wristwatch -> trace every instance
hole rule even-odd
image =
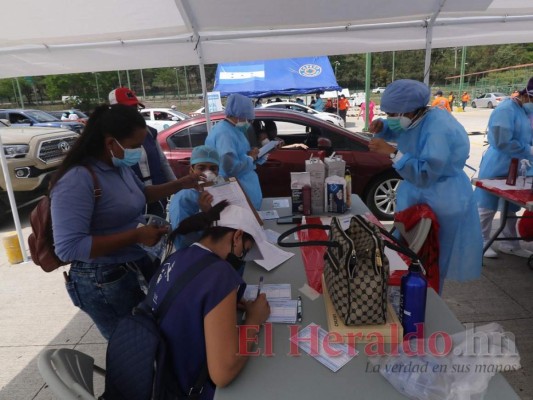
[[[392,161],[395,158],[398,152],[397,148],[395,151],[389,154],[389,157]]]

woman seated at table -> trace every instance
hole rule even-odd
[[[238,336],[237,323],[237,304],[244,291],[245,283],[236,271],[244,260],[262,259],[262,249],[266,244],[259,225],[251,211],[237,206],[228,206],[221,211],[216,225],[211,227],[197,226],[197,230],[205,230],[201,239],[189,247],[177,251],[164,261],[158,275],[152,280],[151,285],[156,285],[151,303],[153,308],[157,309],[157,298],[161,299],[172,286],[175,280],[192,268],[200,261],[209,265],[195,277],[178,295],[160,324],[161,330],[171,350],[171,358],[174,371],[182,391],[186,394],[195,384],[207,364],[209,378],[204,384],[200,399],[213,399],[216,386],[223,387],[230,383],[240,372],[247,360],[238,344],[245,339]],[[259,326],[265,322],[270,313],[269,305],[264,294],[260,294],[255,301],[243,303],[246,313],[245,325]],[[186,225],[189,232],[191,223],[197,216],[184,220],[168,240],[173,241],[173,236],[181,233],[182,225]],[[247,329],[247,351],[251,350],[251,343],[259,330]]]

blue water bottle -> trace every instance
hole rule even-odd
[[[417,330],[416,324],[425,322],[425,315],[427,288],[427,281],[422,272],[421,264],[415,260],[409,267],[409,271],[401,279],[400,302],[400,320],[402,324],[404,335],[418,331]]]

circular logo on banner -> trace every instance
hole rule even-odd
[[[305,64],[299,68],[299,73],[301,76],[308,77],[315,77],[321,74],[322,70],[322,67],[318,65],[314,64]]]

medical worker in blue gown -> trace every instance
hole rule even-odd
[[[430,90],[425,84],[412,80],[397,80],[389,85],[382,96],[381,110],[387,113],[387,120],[380,119],[373,121],[369,128],[369,132],[377,134],[369,143],[369,150],[379,153],[389,155],[397,172],[403,179],[396,193],[397,211],[401,211],[417,204],[427,203],[437,216],[440,225],[439,234],[440,253],[439,257],[440,277],[440,292],[445,278],[462,281],[479,278],[482,264],[482,242],[480,224],[471,184],[463,169],[469,154],[469,141],[466,131],[458,121],[447,111],[426,106],[430,99]],[[396,147],[386,142],[397,142]]]
[[[201,191],[194,189],[183,189],[172,196],[169,206],[169,216],[171,225],[173,230],[177,229],[181,221],[201,211],[206,212],[210,210],[213,197],[208,191]],[[203,174],[206,178],[207,183],[216,181],[219,171],[219,156],[216,150],[208,146],[203,145],[193,148],[190,161],[190,172],[198,175]],[[200,239],[202,232],[196,232],[185,235],[177,235],[174,244],[177,249],[184,248]]]
[[[532,136],[533,132],[532,126],[533,114],[533,78],[531,78],[524,90],[520,91],[518,96],[504,101],[491,114],[488,127],[488,136],[489,147],[483,156],[479,170],[479,178],[491,178],[507,176],[510,163],[512,158],[525,159],[533,162]],[[475,192],[482,229],[483,239],[485,243],[490,239],[493,218],[498,208],[498,197],[490,194],[484,190],[477,188]],[[504,253],[525,257],[529,257],[532,253],[521,248],[518,241],[499,241],[497,250]],[[517,237],[516,226],[516,219],[509,218],[502,233],[503,237]],[[520,207],[510,204],[508,214],[513,218]],[[489,247],[483,256],[493,258],[497,257],[497,253]],[[523,185],[519,178],[516,185]]]
[[[220,169],[219,174],[225,178],[236,177],[239,181],[250,200],[252,204],[256,209],[260,209],[262,198],[262,194],[258,176],[255,170],[255,163],[259,150],[256,148],[251,149],[246,133],[250,126],[250,122],[255,118],[254,106],[251,99],[239,94],[233,94],[228,97],[225,112],[226,118],[212,129],[206,138],[205,145],[216,149],[220,157]]]

